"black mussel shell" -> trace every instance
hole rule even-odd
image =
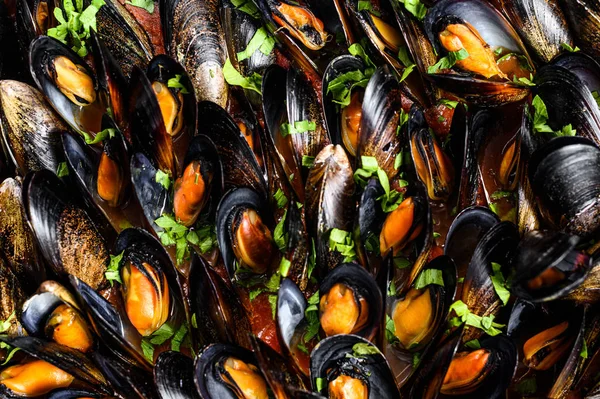
[[[248,350],[236,346],[221,344],[212,344],[205,348],[198,356],[195,361],[194,380],[201,397],[207,399],[237,399],[239,396],[224,380],[221,374],[223,372],[221,363],[229,357],[233,357],[240,360],[249,365],[252,365],[258,368],[257,361],[253,353]]]
[[[33,233],[27,221],[26,214],[22,200],[22,189],[19,179],[7,178],[0,185],[0,207],[5,211],[0,214],[0,248],[8,265],[19,278],[23,285],[29,292],[33,292],[46,277],[46,271],[37,247]]]
[[[340,283],[349,288],[354,292],[354,296],[358,306],[358,298],[361,297],[365,299],[368,307],[368,318],[363,329],[352,333],[354,334],[369,339],[373,338],[377,331],[383,315],[383,298],[377,283],[371,274],[364,268],[356,263],[342,263],[330,272],[321,282],[319,289],[319,294],[321,298],[325,295],[327,295],[333,286]]]
[[[210,138],[216,147],[222,166],[225,189],[236,187],[250,187],[262,196],[267,197],[267,187],[261,170],[254,154],[234,121],[224,109],[213,103],[205,101],[198,104],[198,119],[199,123],[198,134],[203,134]]]
[[[43,338],[46,321],[51,314],[56,308],[64,303],[63,300],[54,294],[49,292],[45,292],[38,294],[36,294],[30,298],[24,303],[22,313],[20,318],[23,326],[27,331],[29,335],[35,336]]]
[[[129,105],[127,109],[129,120],[129,125],[134,150],[142,153],[151,161],[154,166],[173,177],[176,173],[176,162],[173,147],[173,138],[167,131],[157,98],[152,88],[152,84],[146,75],[141,69],[134,67],[130,82],[130,90]]]
[[[154,222],[165,213],[169,213],[172,208],[172,200],[167,189],[161,183],[156,181],[156,175],[158,171],[143,153],[135,153],[131,158],[130,164],[131,176],[134,192],[142,209],[148,225],[157,233],[163,229]]]
[[[518,246],[513,263],[514,275],[511,291],[519,297],[535,302],[553,300],[566,295],[584,281],[591,267],[591,258],[585,253],[577,250],[576,246],[579,242],[579,238],[561,232],[539,231],[532,231],[525,235]]]
[[[235,263],[236,259],[233,249],[232,225],[237,212],[242,209],[246,208],[253,209],[257,212],[266,226],[270,226],[271,215],[269,214],[266,201],[256,192],[249,188],[240,188],[230,190],[224,195],[219,204],[217,209],[216,224],[216,232],[218,243],[229,278],[233,279],[236,271]]]
[[[600,35],[599,31],[600,9],[600,5],[594,0],[560,0],[561,7],[568,18],[570,27],[579,44],[585,52],[593,56],[597,59],[600,57]]]
[[[31,73],[36,84],[56,111],[76,132],[88,134],[92,137],[101,130],[101,120],[105,110],[100,98],[97,94],[97,84],[95,74],[82,58],[75,53],[67,46],[55,39],[47,36],[40,36],[31,43],[30,50],[30,65]],[[51,74],[51,70],[54,68],[52,64],[56,58],[61,56],[65,57],[80,68],[87,75],[91,78],[95,97],[94,101],[83,107],[72,102],[58,87]],[[83,99],[77,100],[83,103],[88,101]]]
[[[311,354],[310,363],[310,375],[313,391],[327,395],[330,379],[334,379],[342,373],[362,380],[368,385],[369,399],[382,398],[400,398],[399,393],[389,366],[383,354],[371,343],[365,339],[355,335],[336,335],[325,339],[319,342]],[[359,347],[368,349],[369,354],[362,356],[353,356],[357,343]],[[322,379],[322,384],[317,383],[317,379]],[[319,392],[320,385],[323,389]]]
[[[447,234],[444,249],[444,254],[450,256],[456,264],[459,270],[459,276],[464,278],[468,266],[478,243],[485,234],[495,225],[500,222],[496,214],[484,207],[469,207],[459,213],[452,223]]]
[[[395,157],[401,149],[402,144],[398,135],[397,130],[401,108],[401,96],[400,85],[397,79],[387,66],[383,66],[374,73],[366,87],[362,105],[362,112],[360,124],[360,134],[357,155],[357,159],[361,156],[370,156],[375,157],[380,168],[384,170],[390,179],[398,172],[394,169]]]
[[[284,353],[288,353],[294,361],[296,365],[303,373],[308,374],[308,358],[297,346],[301,341],[307,326],[305,316],[305,312],[308,306],[307,302],[302,292],[292,280],[287,278],[282,280],[278,292],[276,317],[277,329],[278,334]]]
[[[332,60],[324,72],[322,85],[323,89],[323,110],[325,117],[325,123],[333,144],[343,145],[342,121],[340,105],[333,102],[333,98],[328,89],[330,83],[335,79],[346,73],[353,71],[363,71],[365,67],[364,63],[360,58],[349,55],[342,55]]]
[[[125,315],[121,315],[114,307],[99,294],[88,285],[71,275],[69,279],[74,291],[82,304],[89,319],[93,321],[93,326],[96,332],[105,345],[107,349],[113,352],[115,356],[122,359],[127,363],[133,363],[150,371],[150,366],[142,351],[141,344],[141,336]]]
[[[556,57],[552,62],[552,64],[566,69],[578,76],[585,84],[590,91],[594,92],[600,90],[600,64],[592,57],[582,52],[566,52]]]
[[[45,361],[57,367],[70,374],[79,380],[87,384],[98,393],[109,394],[113,392],[109,386],[106,379],[96,365],[82,353],[74,349],[61,345],[34,337],[17,337],[13,339],[6,338],[6,336],[0,336],[0,341],[4,342],[13,347],[19,348],[32,357]]]
[[[2,80],[0,84],[0,112],[2,121],[1,128],[3,141],[2,146],[9,159],[16,167],[19,174],[23,177],[29,172],[45,169],[56,171],[62,157],[60,149],[60,133],[68,129],[66,125],[48,104],[42,93],[25,83],[9,80]]]
[[[77,389],[62,389],[58,390],[54,390],[48,395],[47,399],[78,399],[83,397],[88,398],[101,398],[104,396],[99,393],[87,390]]]
[[[237,295],[202,257],[193,254],[188,281],[190,292],[194,293],[189,300],[191,312],[196,315],[196,322],[199,328],[192,329],[200,345],[205,346],[211,343],[222,342],[230,342],[243,347],[250,348],[249,333],[251,329],[250,322],[242,305]]]
[[[337,228],[347,232],[352,230],[353,216],[355,208],[355,202],[353,198],[355,183],[353,179],[353,171],[348,158],[342,147],[338,145],[327,145],[316,157],[307,178],[305,190],[306,196],[305,209],[307,233],[315,239],[317,263],[322,270],[332,269],[342,261],[343,255],[329,250],[329,235],[332,229]]]
[[[153,371],[155,383],[159,394],[162,399],[199,399],[193,379],[194,367],[194,363],[192,359],[180,353],[171,351],[160,353],[158,357]]]
[[[386,216],[378,200],[385,193],[383,188],[377,179],[371,178],[363,190],[358,209],[358,223],[360,231],[361,242],[366,243],[371,235],[378,237]]]
[[[80,207],[73,202],[73,194],[58,177],[49,171],[45,170],[29,175],[23,185],[23,200],[27,215],[42,254],[55,273],[62,276],[71,274],[81,279],[96,289],[104,282],[104,274],[109,262],[108,248],[114,236],[114,231],[108,226],[108,222],[92,209]]]
[[[579,137],[561,137],[552,140],[534,153],[531,158],[528,171],[533,192],[539,199],[539,204],[542,214],[547,221],[571,234],[575,234],[584,238],[591,235],[600,228],[600,149],[590,141]]]
[[[574,47],[573,36],[569,29],[564,13],[558,5],[559,1],[555,0],[502,0],[502,9],[509,19],[513,24],[529,47],[542,63],[548,63],[561,51],[563,43]]]
[[[595,89],[585,85],[589,79],[584,79],[577,69],[571,71],[573,67],[572,63],[560,62],[556,64],[550,64],[540,68],[534,80],[535,86],[533,92],[541,98],[546,106],[549,115],[548,124],[554,131],[560,131],[564,126],[571,125],[577,135],[593,141],[596,145],[600,145],[600,111],[591,91]]]
[[[121,397],[136,399],[160,399],[156,389],[153,377],[150,370],[143,370],[122,359],[116,357],[107,352],[96,351],[91,354],[95,362],[102,371],[113,388],[118,391]]]

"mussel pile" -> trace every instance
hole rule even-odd
[[[0,398],[87,399],[231,399],[568,398],[600,398],[600,5],[593,0],[0,0]]]

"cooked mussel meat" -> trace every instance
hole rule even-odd
[[[422,198],[415,196],[404,199],[396,209],[387,215],[380,234],[380,251],[383,256],[391,251],[396,255],[409,243],[420,235],[424,227]]]

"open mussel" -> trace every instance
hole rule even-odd
[[[56,171],[60,162],[59,140],[61,132],[65,131],[67,127],[48,104],[40,92],[27,84],[16,81],[6,80],[0,82],[0,100],[1,108],[3,146],[6,152],[16,167],[19,174],[23,176],[29,172],[44,169]]]
[[[354,397],[369,398],[396,398],[400,397],[388,364],[384,356],[375,346],[365,339],[355,335],[336,335],[322,340],[315,348],[311,354],[310,363],[310,375],[313,391],[330,398],[345,397],[346,393],[352,393]]]
[[[381,305],[382,301],[381,293],[373,277],[361,266],[355,263],[344,263],[336,267],[323,279],[319,288],[319,314],[320,326],[326,336],[341,334],[355,334],[369,339],[373,339],[378,329],[382,313]]]
[[[481,104],[498,104],[522,100],[529,92],[528,87],[519,82],[521,78],[530,79],[534,72],[533,65],[517,33],[507,20],[495,9],[486,2],[475,0],[452,1],[446,0],[436,3],[426,14],[424,24],[427,36],[439,55],[446,58],[441,59],[434,65],[428,68],[426,76],[442,90],[446,90],[470,102]],[[450,56],[455,62],[447,62]]]
[[[587,237],[591,235],[600,228],[600,149],[590,141],[579,137],[561,137],[552,140],[535,152],[531,158],[528,171],[533,192],[539,199],[539,207],[543,218],[553,226],[563,229],[567,233]]]
[[[106,110],[106,106],[97,92],[98,87],[94,73],[82,59],[67,46],[55,39],[45,36],[40,36],[33,41],[30,48],[30,63],[31,73],[38,87],[44,94],[58,114],[77,132],[87,134],[93,138],[101,129],[101,123],[102,117]]]
[[[61,276],[71,274],[79,278],[96,289],[105,283],[104,274],[109,262],[108,244],[113,236],[104,234],[112,234],[105,220],[98,214],[89,214],[86,209],[75,203],[64,183],[55,175],[47,170],[34,173],[25,180],[23,187],[23,200],[28,219],[34,232],[40,251],[55,273]]]
[[[40,337],[77,350],[84,353],[88,352],[93,349],[95,341],[87,321],[71,295],[63,286],[56,282],[46,281],[34,296],[30,297],[24,304],[21,315],[21,321],[24,327],[30,335]]]
[[[586,277],[591,267],[591,261],[589,255],[576,249],[580,238],[559,232],[541,231],[534,231],[525,235],[518,245],[513,263],[514,275],[511,290],[518,296],[527,300],[538,302],[556,299],[566,295],[580,284]]]
[[[270,226],[271,222],[271,217],[268,213],[265,200],[252,190],[247,188],[241,188],[232,190],[225,194],[218,206],[216,219],[217,223],[216,230],[217,237],[227,272],[232,279],[237,272],[247,270],[256,274],[262,274],[269,270],[276,255],[276,249],[274,245]]]
[[[243,397],[267,398],[268,385],[257,364],[255,357],[252,352],[239,347],[221,344],[212,344],[205,348],[198,356],[195,363],[194,380],[197,388],[202,398],[211,399],[235,399]]]
[[[4,397],[10,398],[33,397],[44,395],[55,389],[64,388],[78,388],[89,389],[93,392],[105,395],[112,395],[112,390],[108,385],[107,381],[95,364],[83,354],[76,350],[52,342],[48,342],[34,337],[20,337],[12,339],[0,337],[2,341],[20,349],[33,358],[21,364],[10,366],[0,372],[0,393]]]

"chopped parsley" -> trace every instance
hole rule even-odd
[[[526,395],[530,395],[535,394],[537,390],[537,386],[536,379],[535,377],[531,377],[523,379],[516,385],[516,390],[520,393]]]
[[[318,335],[319,330],[320,326],[319,314],[319,310],[318,306],[320,297],[318,289],[308,300],[308,306],[305,311],[305,318],[307,323],[307,327],[302,339],[305,344]]]
[[[105,277],[110,283],[112,287],[115,280],[122,285],[122,281],[120,275],[120,267],[123,257],[124,251],[117,255],[110,255],[110,262],[108,267],[105,273]]]
[[[379,12],[373,8],[373,5],[370,0],[359,0],[358,3],[358,11],[367,11],[374,15],[379,17],[381,16],[380,12]]]
[[[145,9],[148,13],[153,14],[154,10],[154,4],[153,0],[133,0],[131,1],[126,1],[126,5],[127,4],[140,8]]]
[[[561,47],[567,51],[570,52],[576,52],[580,51],[580,48],[576,46],[574,48],[570,45],[567,43],[561,43]]]
[[[385,330],[386,339],[390,345],[400,341],[399,340],[395,333],[395,325],[393,320],[390,316],[386,314],[386,332]]]
[[[588,357],[588,349],[587,344],[585,339],[583,339],[580,353],[580,357],[584,358],[582,359],[587,359]]]
[[[275,45],[275,39],[268,32],[265,26],[258,28],[249,42],[245,50],[237,53],[238,61],[242,61],[247,59],[251,57],[257,50],[265,55],[269,55],[272,51]]]
[[[58,164],[56,172],[57,177],[61,178],[69,175],[69,170],[66,162],[62,162]]]
[[[303,121],[296,121],[293,125],[288,123],[283,123],[280,128],[281,136],[285,137],[291,134],[298,134],[316,130],[316,123],[313,121],[301,120]]]
[[[465,347],[476,350],[482,348],[478,339],[474,339],[469,341],[468,340],[465,344]]]
[[[91,145],[99,143],[107,139],[108,138],[112,138],[116,135],[116,130],[112,128],[108,128],[99,132],[92,138],[88,133],[84,132],[83,133],[84,139],[86,143],[86,144]]]
[[[423,20],[427,12],[427,7],[422,3],[418,0],[398,0],[398,2],[404,5],[405,9],[409,12],[416,18],[421,21]]]
[[[424,269],[419,275],[414,284],[414,288],[418,290],[424,288],[429,285],[435,285],[444,286],[444,282],[443,278],[442,271],[438,269]]]
[[[17,320],[15,311],[13,311],[6,320],[0,321],[0,333],[6,333],[10,328],[13,322]],[[0,342],[0,349],[5,349],[8,353],[8,354],[5,360],[1,365],[6,365],[13,357],[16,352],[19,351],[19,348],[13,348],[5,342]]]
[[[279,209],[283,209],[287,204],[288,200],[283,191],[279,188],[274,195],[274,198],[276,202]]]
[[[430,74],[434,74],[439,72],[440,70],[449,69],[453,67],[457,62],[465,59],[469,57],[469,54],[466,49],[463,48],[458,51],[454,52],[449,52],[446,56],[441,58],[437,63],[429,67],[427,72]]]
[[[262,95],[261,89],[262,81],[262,76],[254,71],[249,77],[245,77],[239,73],[231,63],[230,59],[228,58],[225,63],[223,67],[223,75],[226,81],[230,85],[235,86],[239,86],[245,89],[254,91]]]
[[[54,8],[54,16],[60,25],[47,30],[47,35],[56,39],[68,46],[81,57],[85,57],[88,53],[86,41],[90,38],[90,30],[97,31],[96,22],[96,15],[100,9],[105,4],[104,0],[92,0],[89,6],[83,9],[83,1],[76,0],[74,5],[72,0],[63,0],[63,8],[57,7]]]
[[[378,349],[374,346],[370,344],[364,343],[355,343],[352,348],[353,352],[350,357],[359,358],[363,358],[370,355],[375,355],[379,353]],[[349,354],[347,354],[347,358]]]
[[[458,105],[458,101],[456,101],[445,99],[441,99],[439,102],[439,104],[441,104],[453,109]]]
[[[191,230],[176,221],[171,215],[165,214],[155,220],[155,224],[164,229],[164,231],[158,233],[161,243],[166,246],[176,245],[176,261],[179,266],[184,260],[189,258],[189,244],[198,245],[202,253],[204,253],[213,248],[216,244],[216,237],[214,231],[214,227],[210,225],[203,226],[198,230]]]
[[[572,128],[571,124],[564,126],[560,131],[555,131],[547,124],[549,117],[546,105],[545,104],[539,95],[536,95],[532,102],[533,111],[531,114],[534,132],[544,133],[551,137],[569,136],[573,136],[576,134],[576,130]]]
[[[401,257],[394,257],[393,260],[394,266],[399,269],[404,269],[409,267],[413,264],[407,258]]]
[[[313,272],[316,265],[316,251],[315,246],[314,239],[311,239],[311,248],[307,263],[307,278],[311,278]]]
[[[377,177],[384,191],[384,195],[376,199],[381,202],[382,210],[387,213],[391,212],[397,208],[404,199],[404,195],[396,190],[391,190],[388,177],[385,171],[379,167],[375,157],[365,156],[361,156],[361,163],[362,167],[356,170],[354,177],[355,182],[361,187],[365,187],[369,178],[373,177]]]
[[[275,243],[279,249],[279,250],[284,252],[286,250],[289,238],[289,233],[285,229],[285,225],[287,214],[287,209],[283,215],[281,219],[277,224],[274,230],[273,234],[273,238]]]
[[[310,168],[313,166],[315,158],[314,156],[309,156],[303,155],[302,158],[302,166],[309,168]]]
[[[507,284],[501,270],[501,265],[492,261],[491,264],[493,271],[493,275],[491,276],[491,280],[493,284],[494,289],[496,293],[502,302],[505,307],[510,299],[510,292],[507,288]]]
[[[351,232],[348,232],[337,228],[333,228],[330,233],[329,238],[329,245],[330,251],[335,251],[340,253],[344,257],[343,262],[350,262],[356,259],[355,243],[354,243]]]
[[[169,175],[166,173],[159,169],[156,173],[155,177],[155,181],[163,186],[164,189],[168,191],[172,183]]]
[[[177,74],[172,78],[168,79],[167,83],[167,87],[177,89],[183,94],[188,94],[189,92],[187,89],[180,81],[182,75],[178,74]]]
[[[256,19],[260,19],[261,17],[260,13],[257,7],[252,0],[232,0],[231,2],[235,8],[247,14]]]
[[[484,316],[480,316],[473,313],[469,310],[467,305],[462,300],[457,300],[450,306],[449,311],[455,310],[454,311],[458,317],[453,317],[450,321],[451,326],[457,326],[464,323],[468,326],[474,327],[482,330],[490,336],[494,336],[503,332],[499,329],[506,326],[505,325],[493,322],[495,315]]]

